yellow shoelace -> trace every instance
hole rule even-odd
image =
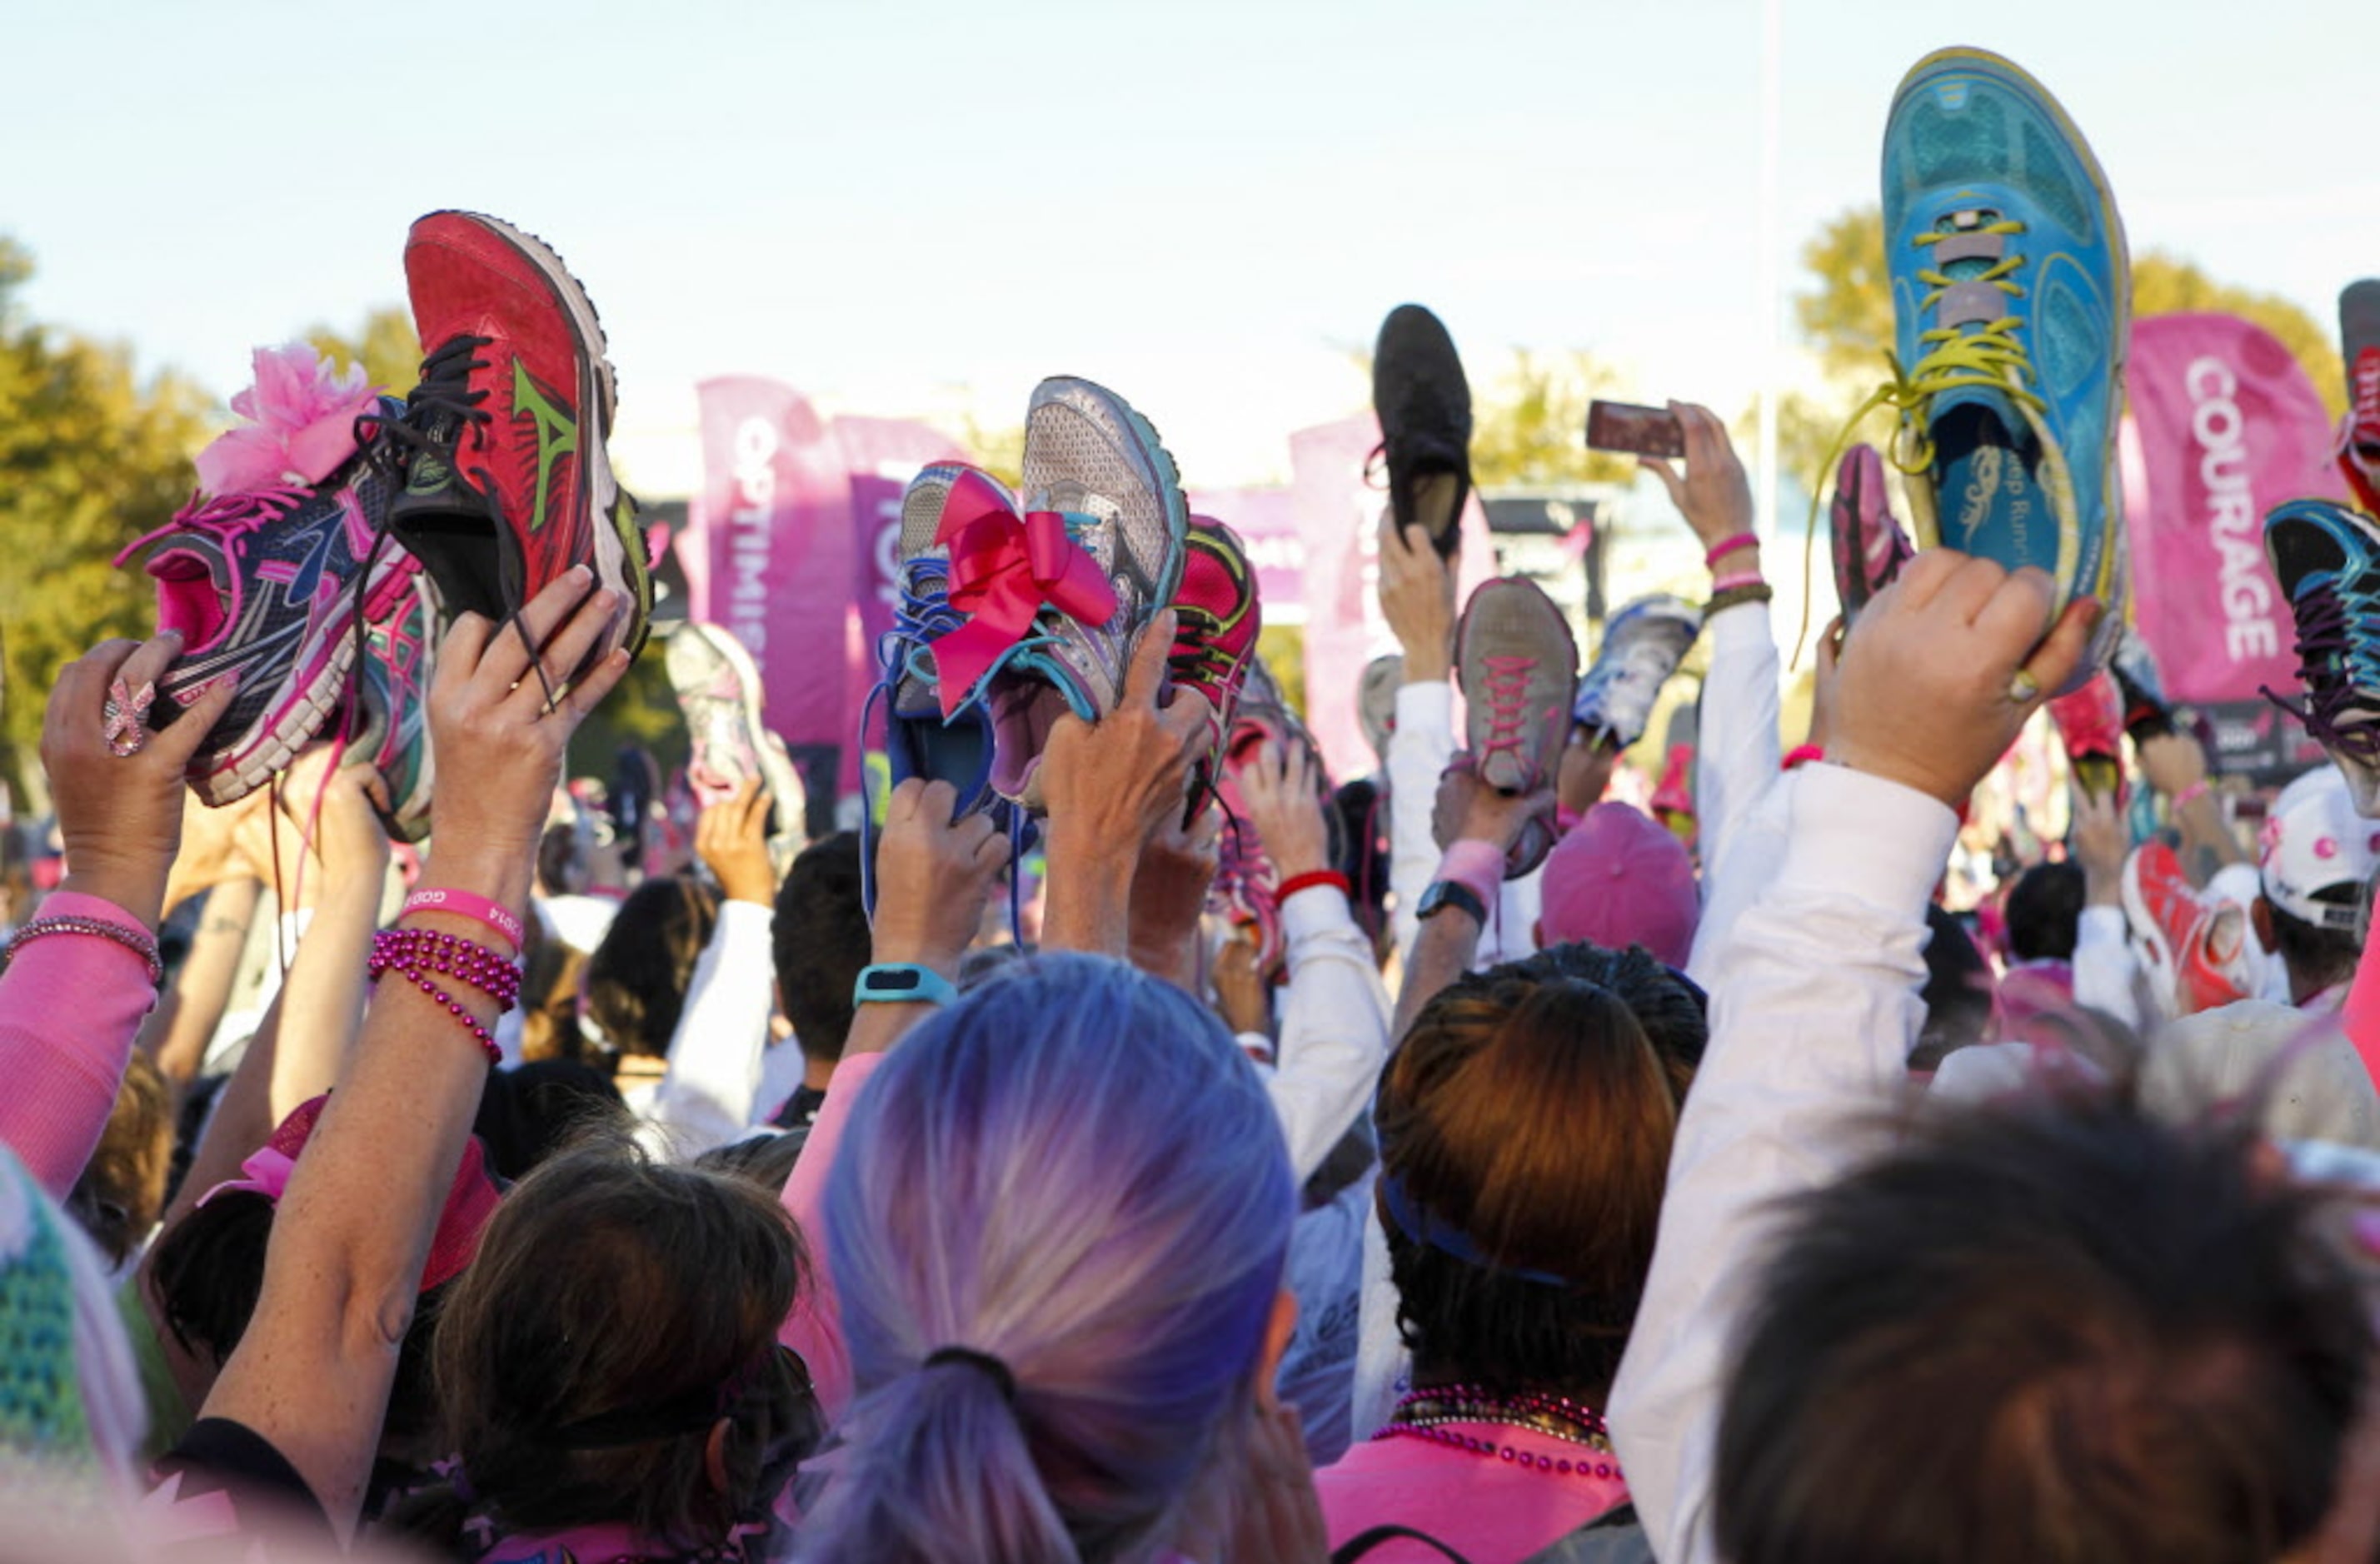
[[[1819,484],[1836,467],[1858,426],[1879,406],[1892,406],[1916,432],[1905,455],[1896,439],[1887,456],[1905,474],[1922,474],[1931,467],[1936,452],[1919,413],[1935,397],[1963,387],[1984,385],[2003,393],[2035,414],[2046,408],[2042,397],[2029,388],[2030,357],[2013,334],[2023,321],[2005,315],[1972,331],[1953,327],[1931,329],[1919,334],[1928,350],[1905,373],[1894,351],[1885,353],[1892,375],[1851,415],[1820,470]],[[1935,309],[1951,287],[1961,283],[1987,283],[2012,298],[2023,298],[2027,290],[2011,277],[2026,260],[2022,255],[2005,255],[1983,272],[1961,280],[1931,268],[1921,269],[1916,276],[1931,289],[1917,305],[1921,313]],[[1820,489],[1814,486],[1804,545],[1802,614],[1791,666],[1797,668],[1809,630]],[[1912,242],[1923,249],[1960,234],[2018,235],[2026,231],[2021,221],[2000,219],[1973,229],[1932,231],[1916,236]]]

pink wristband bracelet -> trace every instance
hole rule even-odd
[[[1721,559],[1730,553],[1759,545],[1759,539],[1755,533],[1747,531],[1725,539],[1711,546],[1706,556],[1706,566],[1715,569]]]
[[[2181,789],[2173,798],[2171,808],[2178,812],[2214,792],[2211,782],[2202,779]]]
[[[476,920],[508,940],[516,955],[526,950],[525,929],[520,918],[494,902],[470,892],[435,888],[415,890],[403,903],[399,916],[418,912],[432,912]]]
[[[1787,754],[1782,759],[1781,770],[1787,771],[1793,770],[1807,763],[1821,761],[1825,758],[1825,753],[1822,746],[1813,744],[1804,744]]]
[[[1433,879],[1458,882],[1476,895],[1484,906],[1493,909],[1497,904],[1504,877],[1506,853],[1492,843],[1465,838],[1451,844],[1445,851]]]

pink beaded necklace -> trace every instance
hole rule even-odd
[[[1600,1413],[1569,1399],[1538,1392],[1500,1394],[1476,1386],[1447,1386],[1412,1392],[1400,1400],[1390,1422],[1372,1436],[1375,1441],[1396,1437],[1415,1439],[1551,1475],[1597,1480],[1621,1479],[1621,1471],[1609,1444],[1608,1425]],[[1526,1449],[1464,1431],[1463,1425],[1485,1425],[1517,1428],[1581,1447],[1575,1459]]]

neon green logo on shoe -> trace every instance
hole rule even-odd
[[[521,359],[514,358],[514,419],[528,418],[535,423],[538,442],[536,490],[528,527],[531,533],[540,530],[545,523],[552,470],[561,457],[577,451],[577,426],[571,415],[541,392],[528,375]]]

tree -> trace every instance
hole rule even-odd
[[[407,311],[383,306],[368,312],[360,330],[352,336],[320,323],[305,333],[303,338],[342,367],[361,363],[370,382],[403,397],[416,384],[421,352],[416,331]]]
[[[6,542],[7,567],[0,573],[0,624],[5,624],[6,709],[0,712],[0,774],[23,781],[33,774],[46,695],[65,664],[110,636],[144,637],[153,625],[146,577],[111,564],[122,547],[167,520],[190,493],[189,457],[210,431],[210,400],[186,381],[167,373],[140,382],[125,347],[102,346],[24,320],[16,292],[33,273],[30,256],[0,237],[0,540]]]
[[[1787,472],[1822,491],[1832,476],[1822,469],[1851,413],[1890,373],[1883,355],[1894,343],[1894,318],[1879,208],[1865,206],[1849,209],[1821,225],[1801,250],[1809,284],[1794,299],[1795,319],[1825,380],[1824,389],[1790,394],[1779,403],[1779,460]],[[2345,409],[2345,393],[2340,356],[2330,333],[2304,310],[2287,299],[2217,282],[2189,261],[2154,251],[2135,257],[2131,268],[2133,316],[2210,309],[2232,313],[2261,325],[2296,355],[2335,418]],[[1876,443],[1888,436],[1881,417],[1856,436]]]
[[[1470,451],[1474,478],[1481,487],[1525,487],[1591,481],[1631,482],[1634,473],[1633,458],[1586,450],[1583,440],[1589,403],[1614,385],[1610,370],[1585,352],[1548,355],[1517,349],[1511,365],[1485,398],[1475,395],[1474,432]]]

